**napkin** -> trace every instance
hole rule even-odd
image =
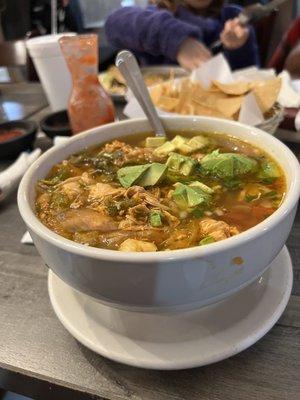
[[[29,232],[27,231],[28,232],[24,232],[26,233],[22,236],[21,241],[22,244],[33,244],[33,242]]]
[[[295,129],[296,131],[300,131],[300,80],[292,80],[289,73],[287,71],[283,71],[279,76],[281,77],[282,81],[282,85],[281,90],[279,94],[279,101],[281,105],[287,108],[295,109],[299,111],[295,115],[293,123],[293,127],[289,127],[286,129]],[[287,115],[289,116],[289,112]]]
[[[296,88],[293,87],[293,84],[290,75],[287,71],[282,71],[279,75],[282,81],[281,88],[278,99],[278,101],[283,107],[294,108],[299,108],[300,106],[300,91],[298,92]]]
[[[21,243],[24,244],[33,244],[33,242],[29,232],[25,232],[25,233],[21,239]],[[62,143],[64,143],[70,138],[63,136],[55,136],[54,141],[54,146],[56,146]]]
[[[191,75],[191,79],[195,81],[199,81],[203,87],[207,89],[210,87],[213,80],[216,80],[223,83],[230,83],[234,81],[234,78],[229,65],[227,61],[222,53],[220,53],[207,62],[203,64],[198,68],[193,71]]]
[[[30,153],[26,152],[21,153],[17,160],[5,170],[0,173],[0,202],[4,200],[17,186],[22,177],[30,165],[38,158],[41,153],[41,149],[36,149]]]
[[[249,93],[249,94],[245,96],[244,100],[241,107],[239,117],[239,122],[250,125],[257,125],[261,123],[264,119],[263,115],[256,101],[255,97],[253,93]]]

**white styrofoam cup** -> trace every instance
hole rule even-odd
[[[72,82],[70,73],[63,55],[58,41],[62,36],[71,35],[75,35],[75,33],[62,33],[64,34],[48,35],[28,39],[26,43],[29,53],[33,61],[43,87],[52,110],[55,111],[66,109],[72,87]]]

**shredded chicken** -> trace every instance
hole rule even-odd
[[[134,252],[146,252],[157,251],[157,246],[153,243],[148,242],[134,239],[127,239],[123,242],[122,242],[119,248],[120,251],[129,252],[133,251]]]
[[[179,225],[180,224],[180,220],[176,217],[167,211],[164,210],[163,213],[164,216],[169,225],[175,227]]]
[[[71,182],[76,182],[80,180],[81,178],[81,176],[74,176],[76,177],[71,177],[64,180],[56,185],[55,184],[55,189],[60,188],[60,187],[65,185]]]
[[[81,174],[81,180],[84,185],[92,185],[96,182],[95,181],[91,176],[89,173],[85,172]]]
[[[126,197],[131,198],[142,201],[144,203],[160,209],[167,210],[171,209],[169,207],[163,204],[152,194],[147,191],[142,187],[138,186],[132,186],[126,190],[125,195]]]
[[[50,197],[49,193],[45,192],[46,193],[42,193],[37,199],[37,205],[42,209],[40,210],[45,210],[49,205],[50,201]]]
[[[195,223],[191,223],[181,228],[172,229],[167,238],[163,244],[163,248],[172,250],[185,248],[193,246],[199,241],[199,227]]]
[[[153,243],[158,247],[161,241],[167,238],[170,232],[167,230],[156,229],[142,226],[137,230],[138,226],[135,226],[135,230],[127,230],[121,229],[112,232],[100,234],[97,239],[100,247],[105,246],[111,248],[118,249],[121,243],[128,239],[133,239],[140,240]]]
[[[88,201],[91,202],[96,200],[100,202],[105,198],[109,196],[113,197],[121,195],[125,192],[125,188],[115,187],[106,183],[95,183],[97,184],[91,186],[88,198]]]
[[[73,233],[77,231],[98,231],[107,232],[116,230],[118,227],[118,223],[114,221],[110,216],[103,215],[98,212],[91,209],[80,209],[76,210],[69,210],[65,212],[58,214],[57,218],[61,225],[63,229],[69,232]]]
[[[142,204],[132,207],[128,210],[127,217],[133,221],[133,222],[138,223],[143,222],[141,223],[146,223],[148,219],[149,211],[149,209],[143,204]]]
[[[205,218],[199,222],[200,231],[202,237],[209,236],[210,236],[216,241],[224,240],[225,239],[238,233],[239,233],[238,229],[236,227],[228,225],[228,224],[223,221],[219,221],[209,218]]]
[[[152,187],[151,189],[151,187],[147,189],[148,193],[155,197],[155,198],[159,200],[161,197],[161,189],[158,187]]]
[[[67,180],[66,183],[62,184],[61,185],[59,188],[61,192],[67,196],[70,201],[72,201],[84,192],[82,191],[84,190],[80,184],[80,180],[76,180],[72,181]]]
[[[135,163],[140,164],[140,163],[149,162],[160,161],[161,157],[153,154],[153,148],[135,147],[116,140],[106,144],[103,149],[101,153],[115,153],[116,151],[120,151],[120,155],[114,159],[114,165],[121,166],[126,165],[131,163]]]
[[[149,210],[145,205],[141,204],[138,205],[130,208],[129,209],[125,217],[126,218],[122,220],[119,225],[119,229],[130,230],[135,230],[148,229],[147,223],[149,214]]]

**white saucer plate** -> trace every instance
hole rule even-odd
[[[285,246],[280,253],[272,263],[266,273],[257,281],[230,297],[218,303],[190,312],[156,314],[132,312],[111,308],[82,293],[77,291],[66,284],[49,270],[48,286],[51,303],[57,316],[66,329],[82,344],[99,354],[110,359],[133,366],[145,368],[167,370],[190,368],[202,366],[220,361],[240,352],[253,344],[268,332],[278,320],[285,308],[290,296],[293,278],[292,265],[288,251]]]

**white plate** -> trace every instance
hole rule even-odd
[[[111,308],[100,303],[90,297],[71,288],[50,271],[49,273],[48,286],[51,303],[58,317],[66,329],[80,342],[92,350],[108,358],[133,366],[155,369],[175,369],[190,368],[210,364],[227,358],[249,347],[267,333],[276,322],[284,310],[290,296],[293,278],[291,261],[288,250],[284,248],[270,266],[267,272],[256,282],[245,288],[238,293],[216,304],[205,307],[199,310],[175,314],[147,314],[124,311]]]

